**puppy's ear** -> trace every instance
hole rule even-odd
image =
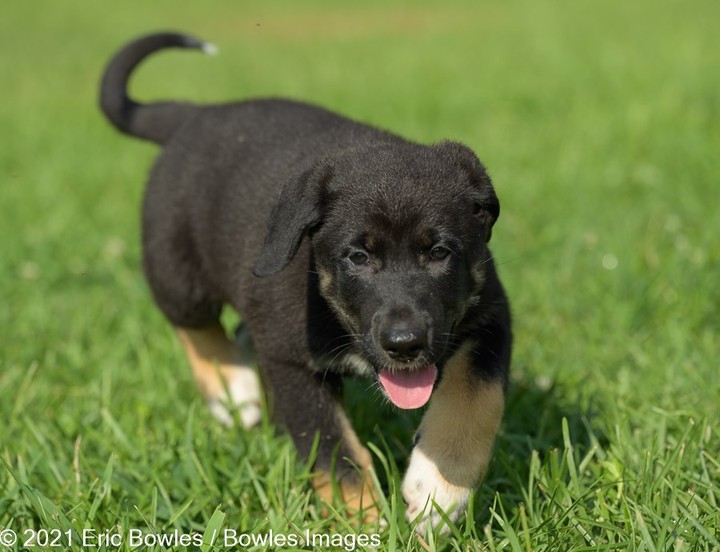
[[[484,197],[476,202],[473,207],[473,213],[481,222],[485,229],[485,241],[489,243],[492,233],[492,229],[499,216],[500,208],[499,201],[491,184],[484,192]]]
[[[333,173],[329,165],[316,165],[285,184],[271,214],[265,242],[253,270],[254,274],[259,277],[271,276],[279,272],[288,265],[297,251],[303,238],[310,230],[321,222],[323,189]]]
[[[487,171],[476,155],[469,147],[457,142],[445,141],[438,145],[450,159],[452,163],[462,170],[468,177],[471,188],[471,195],[473,199],[473,214],[481,223],[485,229],[485,235],[486,243],[490,240],[493,226],[499,216],[500,210],[500,204]]]

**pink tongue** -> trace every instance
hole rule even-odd
[[[419,408],[426,404],[430,397],[437,374],[437,367],[433,364],[421,369],[412,371],[391,372],[387,370],[381,370],[379,374],[379,380],[392,403],[400,409],[412,409]]]

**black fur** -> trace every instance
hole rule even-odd
[[[308,455],[316,432],[320,432],[319,467],[326,467],[343,434],[334,409],[343,387],[340,374],[365,371],[348,357],[350,353],[368,363],[370,378],[382,366],[404,371],[435,362],[439,369],[464,341],[472,341],[476,377],[506,382],[511,343],[509,309],[486,243],[499,213],[499,204],[486,171],[471,149],[452,142],[424,146],[307,104],[283,100],[258,100],[206,106],[167,102],[142,106],[128,98],[125,90],[129,74],[142,59],[157,49],[168,47],[202,48],[203,42],[187,36],[169,33],[142,38],[123,48],[109,64],[102,83],[101,104],[110,121],[123,132],[159,143],[164,148],[150,175],[143,211],[143,264],[156,303],[171,322],[179,327],[202,327],[216,322],[223,304],[236,308],[248,326],[277,417],[290,431],[301,454]]]

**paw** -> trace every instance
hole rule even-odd
[[[415,531],[421,534],[425,534],[427,529],[441,526],[445,522],[436,509],[436,504],[452,522],[456,522],[464,512],[467,505],[472,487],[453,485],[443,476],[434,462],[423,453],[420,449],[416,448],[412,454],[410,463],[402,485],[402,494],[407,505],[406,516],[409,522],[417,520]],[[449,527],[444,527],[442,531],[448,531]]]
[[[322,470],[318,471],[312,482],[316,492],[328,505],[341,501],[344,506],[344,513],[355,521],[359,521],[361,526],[370,525],[376,525],[383,529],[387,524],[382,517],[378,492],[373,481],[373,468],[368,468],[358,475],[358,480],[354,477],[347,477],[342,481],[333,481],[331,474]],[[329,511],[325,511],[325,516],[330,515]]]
[[[235,421],[231,411],[236,409],[244,428],[248,429],[254,427],[260,422],[262,415],[260,394],[261,390],[259,379],[255,371],[248,367],[238,366],[224,371],[227,389],[223,388],[221,392],[208,400],[208,405],[213,415],[224,425],[231,427]]]

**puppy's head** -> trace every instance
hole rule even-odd
[[[487,246],[500,206],[485,169],[472,151],[458,143],[446,142],[433,146],[387,143],[350,150],[319,163],[286,186],[272,214],[267,239],[254,270],[258,277],[278,273],[289,263],[305,235],[310,235],[323,298],[327,300],[348,332],[355,336],[359,352],[373,368],[389,399],[400,408],[416,408],[428,402],[437,374],[437,368],[456,345],[453,332],[469,308],[479,300],[485,280],[485,266],[491,258]]]

